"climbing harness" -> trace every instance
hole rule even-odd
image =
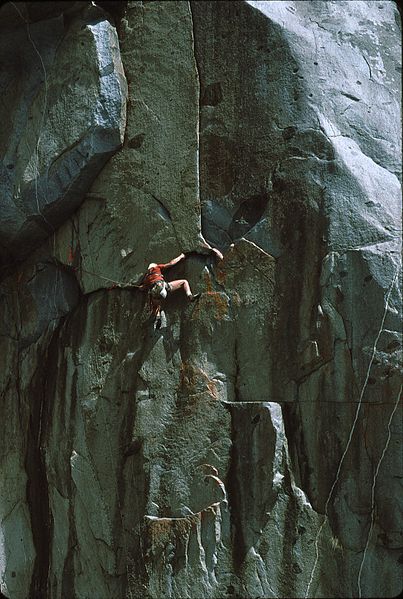
[[[153,299],[157,300],[166,299],[167,295],[170,290],[170,285],[164,281],[158,281],[153,284],[154,285],[150,288],[149,293],[152,298]]]
[[[151,314],[156,317],[156,322],[160,321],[161,308],[161,304],[164,299],[166,299],[168,293],[171,289],[169,284],[163,280],[159,281],[156,281],[149,290],[148,293],[149,307]]]

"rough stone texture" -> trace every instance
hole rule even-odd
[[[0,440],[0,589],[10,598],[138,598],[392,597],[401,591],[401,386],[402,349],[400,243],[400,20],[394,2],[285,2],[130,2],[113,11],[128,90],[127,120],[117,107],[109,152],[115,152],[101,171],[77,170],[75,206],[52,202],[52,235],[23,261],[3,267],[0,286],[0,410],[3,433]],[[21,54],[28,52],[27,72],[8,88],[20,110],[1,139],[9,145],[29,138],[47,170],[52,152],[74,151],[74,130],[96,113],[99,72],[95,50],[106,41],[97,31],[108,31],[116,43],[113,23],[100,9],[78,2],[18,4],[28,23],[23,29],[12,4],[0,9],[7,36],[20,35]],[[123,286],[138,278],[150,261],[166,261],[185,250],[188,259],[171,269],[167,279],[187,278],[200,299],[189,305],[180,292],[166,300],[164,325],[155,331],[143,293]],[[51,130],[51,104],[44,118],[39,54],[50,74],[52,64],[86,65],[84,87],[53,96],[70,110],[61,114],[62,131]],[[15,77],[15,64],[1,45],[5,77]],[[73,47],[83,34],[93,40],[85,57]],[[225,252],[222,262],[208,254],[205,239]],[[35,235],[21,238],[19,256],[28,254]],[[26,149],[18,153],[21,178],[29,162]],[[115,81],[124,81],[115,46]],[[1,211],[1,227],[11,226],[7,211]]]
[[[25,3],[12,4],[11,19],[19,16],[19,27],[10,22],[10,5],[6,5],[1,27],[0,51],[2,58],[0,85],[3,107],[7,112],[0,140],[1,169],[0,180],[2,218],[0,228],[2,254],[6,257],[24,257],[77,209],[90,185],[107,160],[124,140],[127,87],[119,52],[119,41],[114,27],[101,9],[81,2],[81,11],[66,16],[62,14],[24,26]]]
[[[193,34],[190,8],[187,2],[175,2],[165,6],[162,2],[143,3],[129,3],[126,14],[120,25],[121,52],[129,88],[127,123],[124,146],[111,160],[94,183],[82,208],[59,232],[50,251],[54,253],[59,261],[68,264],[71,253],[75,256],[75,266],[80,265],[80,283],[86,293],[105,286],[105,277],[123,283],[138,279],[150,261],[165,262],[184,251],[204,250],[205,242],[201,234],[198,167],[199,153],[198,135],[199,121],[198,99],[199,85],[193,46]]]

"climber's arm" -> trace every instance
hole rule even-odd
[[[183,252],[181,255],[173,259],[169,262],[165,264],[158,264],[159,268],[162,270],[166,268],[170,267],[176,264],[185,258],[185,254]]]

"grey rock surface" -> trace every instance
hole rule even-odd
[[[69,15],[70,24],[62,14],[24,26],[24,4],[9,3],[6,7],[5,19],[2,23],[1,41],[2,69],[0,76],[0,86],[4,108],[7,112],[0,142],[1,164],[1,252],[4,257],[24,257],[47,237],[70,215],[77,209],[90,185],[107,160],[122,145],[125,128],[127,86],[120,57],[118,38],[114,27],[100,8],[82,3],[80,12]],[[7,27],[11,4],[19,19],[20,27]]]
[[[402,386],[400,120],[401,21],[394,1],[285,2],[128,2],[109,13],[88,3],[21,3],[2,6],[3,129],[0,138],[2,155],[17,157],[18,170],[7,169],[0,222],[4,258],[19,256],[19,264],[9,261],[0,270],[0,421],[0,591],[6,598],[134,598],[391,597],[401,592],[402,510],[401,398]],[[161,329],[151,319],[146,295],[133,286],[150,261],[165,262],[184,251],[187,258],[168,271],[167,280],[187,278],[199,300],[189,303],[181,290],[167,297]],[[52,227],[32,217],[52,160],[61,167],[59,195],[40,208]],[[93,159],[62,170],[103,122]],[[6,38],[18,40],[27,71],[20,73]],[[11,177],[24,188],[24,204],[10,201]],[[65,88],[61,82],[78,72],[82,83]],[[209,252],[208,243],[224,251],[222,261]],[[44,113],[44,68],[49,91]],[[75,190],[66,204],[63,185]],[[125,79],[129,88],[125,114]]]
[[[167,5],[157,2],[145,5],[136,2],[130,4],[120,26],[121,52],[129,87],[126,134],[122,150],[114,155],[92,186],[82,207],[59,231],[49,248],[60,262],[67,264],[71,249],[80,268],[79,275],[82,288],[86,293],[106,286],[107,280],[124,284],[139,278],[151,261],[166,262],[183,251],[204,250],[206,243],[201,233],[201,212],[199,198],[199,146],[198,142],[199,114],[198,105],[199,83],[193,45],[193,33],[190,6],[186,3],[175,2]]]

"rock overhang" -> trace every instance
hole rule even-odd
[[[74,16],[66,31],[63,16],[56,16],[48,20],[25,24],[23,15],[18,11],[22,25],[11,33],[2,36],[1,51],[4,56],[13,55],[10,75],[10,60],[3,63],[2,91],[10,101],[2,143],[1,184],[1,206],[3,217],[0,227],[2,259],[23,258],[57,229],[80,205],[92,182],[110,157],[123,144],[126,121],[127,84],[121,60],[117,32],[102,9],[94,6],[87,6]],[[15,86],[22,66],[28,72],[21,85]]]

